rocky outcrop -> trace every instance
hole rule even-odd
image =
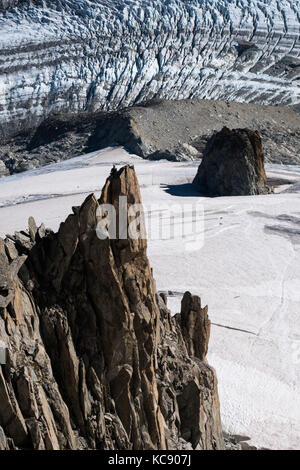
[[[181,313],[179,319],[189,354],[196,357],[204,361],[208,351],[208,345],[210,334],[210,322],[208,316],[208,310],[207,306],[202,309],[201,306],[201,301],[199,297],[193,296],[187,291],[182,298]]]
[[[197,173],[194,182],[202,193],[214,196],[226,196],[249,195],[265,194],[271,192],[266,183],[266,175],[264,167],[264,154],[261,137],[257,131],[253,131],[249,129],[235,129],[231,130],[225,127],[221,131],[213,136],[208,143],[204,152],[204,156]]]
[[[2,0],[0,16],[1,33],[0,54],[0,137],[37,126],[44,119],[52,113],[106,110],[114,110],[156,98],[173,99],[194,98],[255,102],[266,104],[295,104],[300,102],[299,79],[299,0],[288,0],[281,2],[274,0],[196,0],[192,1],[176,0],[93,0],[53,0],[34,1]]]
[[[29,219],[28,229],[0,241],[0,337],[7,347],[6,365],[0,366],[0,449],[191,449],[223,449],[223,444],[216,375],[205,359],[209,335],[209,323],[206,309],[201,309],[200,299],[187,293],[183,300],[182,314],[172,318],[163,297],[158,295],[146,252],[147,242],[144,236],[132,238],[98,237],[112,222],[108,204],[113,206],[118,217],[121,212],[119,196],[126,196],[128,206],[142,202],[134,168],[127,166],[118,171],[113,171],[105,184],[99,202],[92,193],[80,207],[75,207],[56,234],[43,226],[37,227],[33,218]],[[142,231],[143,220],[141,210],[137,232]],[[125,217],[126,229],[132,221],[132,215]]]
[[[77,115],[64,114],[48,118],[29,134],[20,134],[0,144],[0,157],[11,174],[34,168],[114,145],[122,145],[129,151],[148,159],[166,159],[174,161],[201,159],[207,142],[215,131],[220,131],[225,125],[230,128],[243,127],[258,129],[263,138],[266,161],[274,163],[300,164],[300,116],[288,107],[273,106],[193,99],[176,101],[158,100],[110,113],[81,113]]]

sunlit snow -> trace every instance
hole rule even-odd
[[[105,150],[0,180],[0,236],[25,228],[30,215],[55,230],[71,210],[72,206],[81,204],[90,191],[99,194],[113,163],[120,165],[128,162],[135,165],[146,211],[156,217],[153,205],[161,207],[167,204],[202,204],[204,212],[204,242],[202,247],[192,251],[187,250],[185,239],[149,240],[148,253],[159,290],[168,292],[169,307],[174,314],[179,311],[182,294],[187,290],[200,295],[204,304],[208,304],[212,327],[208,360],[217,369],[222,417],[224,429],[232,433],[250,437],[249,443],[263,448],[300,448],[300,205],[300,168],[295,166],[268,165],[267,169],[269,177],[287,180],[275,194],[264,196],[207,198],[199,196],[190,184],[196,172],[197,163],[150,162],[128,154],[122,148],[111,148]],[[180,223],[179,217],[173,221],[175,225]]]

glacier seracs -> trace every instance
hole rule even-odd
[[[24,129],[34,127],[50,113],[104,110],[112,110],[154,98],[178,99],[196,98],[231,100],[269,104],[296,104],[300,102],[300,40],[300,0],[153,0],[41,0],[35,1],[1,0],[0,8],[0,137]]]

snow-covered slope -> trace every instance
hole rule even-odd
[[[198,211],[200,231],[204,229],[204,245],[190,252],[191,239],[181,237],[177,231],[173,239],[149,239],[148,252],[159,290],[170,289],[168,301],[173,313],[178,312],[182,293],[188,290],[201,296],[203,304],[208,304],[212,327],[212,336],[209,349],[209,361],[217,370],[223,424],[226,431],[251,438],[250,444],[277,449],[300,448],[300,225],[299,208],[300,186],[300,166],[269,165],[267,169],[268,176],[290,185],[280,193],[266,196],[209,198],[199,197],[187,183],[195,176],[196,163],[153,162],[129,155],[122,149],[109,149],[0,180],[0,236],[26,227],[28,216],[33,215],[37,221],[57,230],[59,224],[71,211],[71,207],[81,204],[89,192],[95,191],[98,196],[113,163],[134,163],[141,189],[144,206],[152,226],[165,218],[167,205],[173,206],[175,217],[173,221],[175,228],[182,222],[180,207],[200,203],[204,212],[204,227],[202,212]]]
[[[51,112],[105,109],[113,109],[156,97],[175,99],[195,97],[244,101],[255,101],[266,104],[291,104],[300,102],[299,31],[300,0],[57,0],[3,0],[0,4],[0,136],[21,129],[35,126],[39,120]]]

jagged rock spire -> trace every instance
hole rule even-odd
[[[197,352],[199,335],[184,322],[184,338],[180,321],[171,316],[162,298],[156,294],[155,284],[146,253],[146,239],[98,238],[97,226],[103,215],[100,204],[112,204],[119,216],[119,196],[126,196],[128,205],[142,202],[134,167],[126,166],[109,177],[104,187],[99,202],[93,194],[62,223],[57,233],[38,229],[31,218],[29,232],[23,232],[31,244],[22,245],[17,235],[0,243],[2,266],[11,274],[12,294],[0,308],[0,338],[7,346],[7,364],[0,366],[0,448],[71,449],[87,448],[92,449],[220,449],[223,445],[216,377],[215,373]],[[27,255],[18,269],[12,270],[13,258],[17,259]],[[205,342],[204,353],[207,349],[208,335]],[[3,275],[0,282],[6,285]],[[128,214],[127,225],[132,220]]]

